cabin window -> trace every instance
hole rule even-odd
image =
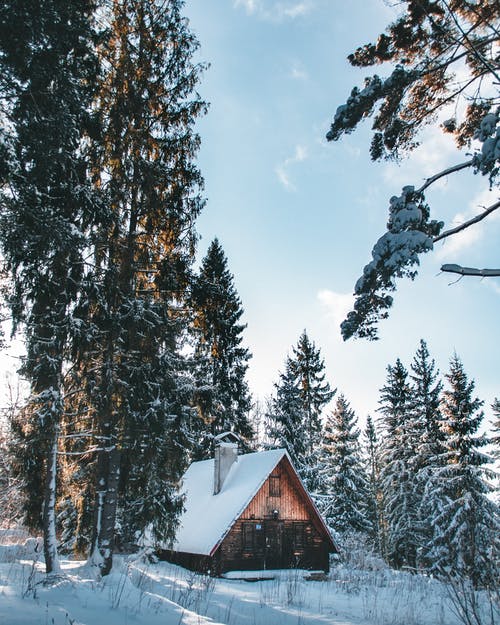
[[[252,552],[257,552],[263,549],[264,543],[264,529],[262,524],[257,522],[258,523],[242,523],[242,543],[243,551]]]
[[[281,497],[281,484],[280,475],[271,475],[269,479],[269,497]]]
[[[305,523],[294,523],[293,529],[294,535],[293,534],[294,550],[303,550],[306,546],[306,528]]]
[[[255,525],[252,523],[244,523],[242,527],[242,531],[243,549],[245,551],[253,551],[255,546]]]

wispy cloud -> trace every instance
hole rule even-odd
[[[318,300],[324,309],[327,317],[332,321],[335,328],[335,337],[341,340],[340,324],[346,317],[348,312],[352,309],[354,302],[354,298],[352,294],[339,293],[325,289],[318,292],[317,297]]]
[[[443,244],[437,247],[437,255],[440,260],[453,260],[457,263],[457,258],[460,252],[473,246],[481,241],[487,232],[488,225],[491,221],[500,219],[500,215],[497,210],[484,220],[444,240]],[[486,189],[472,200],[467,210],[459,212],[455,215],[451,223],[447,229],[457,227],[470,219],[498,200],[498,192],[488,189]]]
[[[304,146],[296,145],[294,156],[286,158],[283,162],[276,166],[275,171],[279,180],[288,191],[296,191],[296,188],[290,179],[289,168],[295,164],[302,162],[308,158],[307,150]]]
[[[234,0],[234,7],[244,9],[248,15],[256,16],[261,19],[272,21],[280,21],[284,19],[295,19],[303,16],[310,12],[314,5],[312,0],[306,0],[291,2],[274,2],[271,0]]]
[[[420,138],[422,142],[407,158],[399,164],[390,163],[386,165],[383,174],[385,180],[394,185],[397,192],[399,188],[409,184],[419,188],[425,179],[445,169],[452,164],[465,160],[464,155],[459,153],[450,135],[439,132],[433,132],[429,129],[425,129]],[[434,187],[443,188],[448,184],[448,179],[445,177],[433,185]]]

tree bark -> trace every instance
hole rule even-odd
[[[57,456],[59,428],[57,425],[51,428],[50,440],[48,449],[43,510],[43,533],[44,551],[46,570],[46,574],[59,574],[61,571],[57,551],[57,543],[55,517],[56,489]]]
[[[114,545],[114,538],[120,468],[121,453],[115,444],[99,451],[97,474],[97,484],[94,531],[89,562],[98,568],[102,576],[109,574],[112,568]]]

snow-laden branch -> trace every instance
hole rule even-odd
[[[454,273],[463,276],[488,277],[500,277],[500,269],[480,269],[467,267],[463,267],[459,265],[455,264],[446,264],[441,267],[441,271],[446,272]]]
[[[433,242],[435,243],[441,240],[457,233],[479,222],[496,210],[500,207],[500,201],[499,201],[487,208],[481,213],[467,221],[454,228],[452,228],[434,237]]]

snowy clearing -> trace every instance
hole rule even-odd
[[[461,623],[451,610],[443,584],[423,577],[389,570],[363,571],[336,567],[326,581],[306,581],[307,572],[294,570],[267,573],[275,579],[253,582],[237,579],[216,579],[194,573],[165,562],[151,563],[138,556],[117,557],[112,574],[102,581],[95,580],[85,563],[72,560],[62,560],[63,576],[52,586],[43,585],[44,577],[38,542],[31,539],[22,546],[14,544],[0,546],[0,625],[183,625],[225,624],[230,625],[454,625]]]

